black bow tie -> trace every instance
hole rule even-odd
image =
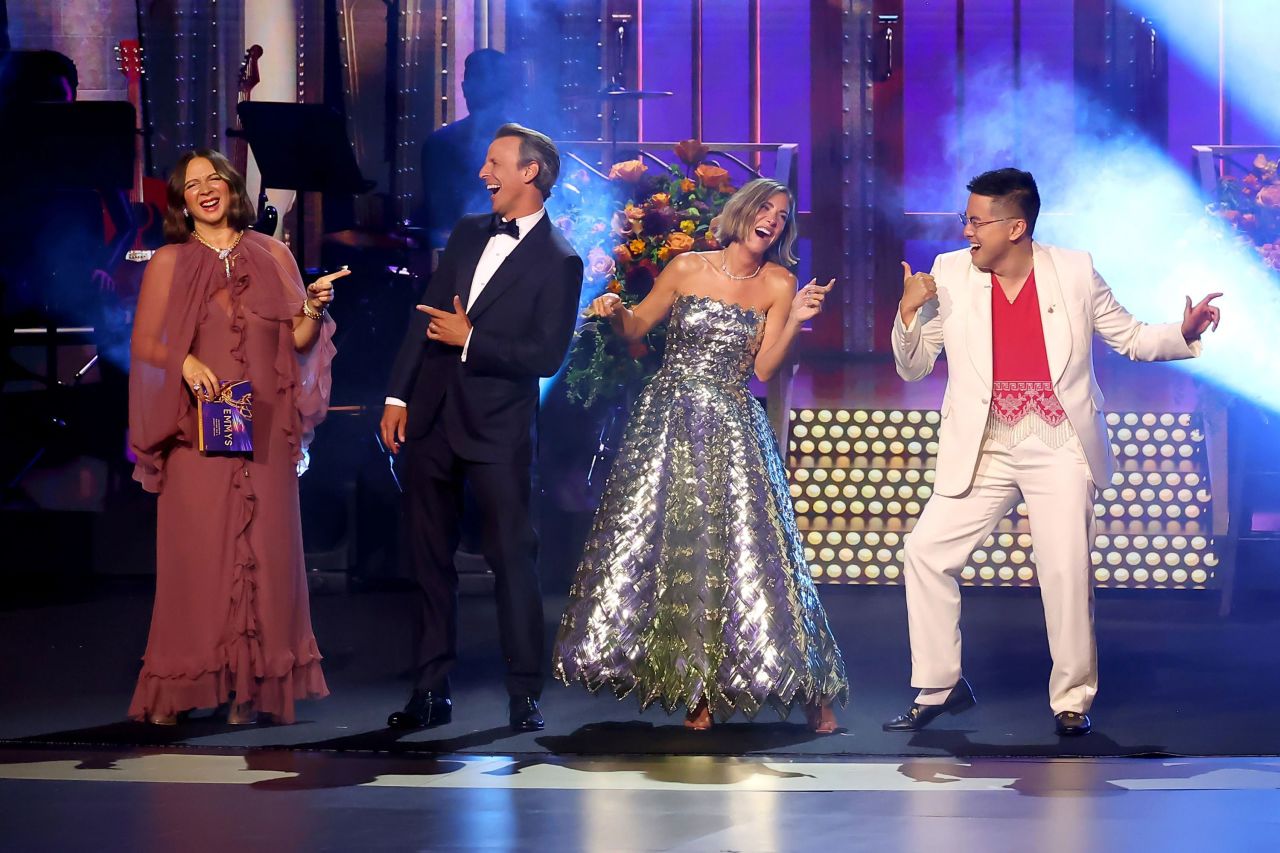
[[[504,221],[501,216],[497,214],[492,215],[488,229],[490,235],[505,234],[515,239],[519,240],[519,227],[516,220]]]

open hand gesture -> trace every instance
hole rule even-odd
[[[1187,295],[1184,311],[1184,317],[1181,330],[1185,340],[1189,343],[1199,340],[1203,333],[1210,328],[1216,331],[1220,321],[1220,309],[1209,304],[1215,299],[1224,295],[1219,292],[1209,295],[1193,306],[1191,298]]]
[[[826,285],[818,285],[815,277],[803,287],[798,290],[793,301],[791,313],[792,319],[798,323],[803,323],[817,316],[821,311],[825,297],[835,284],[835,279],[830,279]]]
[[[463,347],[466,343],[472,329],[472,325],[466,315],[459,296],[455,295],[453,299],[453,311],[447,311],[424,305],[417,305],[416,310],[428,314],[431,319],[428,325],[427,334],[428,339],[436,341],[452,346]]]

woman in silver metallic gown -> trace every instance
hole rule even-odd
[[[783,464],[765,413],[748,388],[751,373],[766,381],[780,368],[801,324],[817,315],[831,286],[811,282],[797,292],[792,250],[797,235],[792,198],[785,185],[761,178],[747,184],[731,198],[715,229],[724,251],[684,254],[672,260],[634,311],[623,307],[616,295],[606,294],[593,301],[590,313],[609,320],[621,337],[635,341],[670,313],[663,366],[637,400],[607,484],[561,622],[554,654],[554,672],[566,685],[578,680],[593,692],[606,686],[620,698],[635,691],[643,708],[658,701],[668,713],[684,705],[687,726],[701,730],[740,711],[750,719],[769,703],[785,718],[795,704],[804,705],[811,729],[828,734],[837,728],[831,704],[848,700],[845,667],[808,571]]]

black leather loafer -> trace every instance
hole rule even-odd
[[[1091,733],[1091,720],[1087,714],[1067,711],[1055,715],[1056,732],[1060,736],[1068,737],[1085,735]]]
[[[446,724],[451,721],[452,711],[451,699],[429,691],[415,691],[403,710],[394,712],[388,717],[387,724],[389,728],[400,730],[409,730],[427,728]]]
[[[904,713],[883,724],[882,729],[889,732],[912,732],[921,730],[943,713],[957,714],[972,707],[977,703],[970,684],[962,677],[951,690],[946,700],[939,705],[923,705],[915,703]]]

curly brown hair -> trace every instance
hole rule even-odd
[[[234,229],[243,231],[254,222],[256,216],[253,204],[248,195],[244,178],[221,152],[205,148],[189,150],[179,158],[169,177],[167,185],[167,207],[164,217],[163,229],[166,240],[171,243],[181,243],[186,241],[192,232],[194,225],[192,218],[186,213],[184,195],[187,169],[192,160],[199,158],[207,159],[213,166],[215,171],[229,184],[231,195],[228,211],[228,225]]]

